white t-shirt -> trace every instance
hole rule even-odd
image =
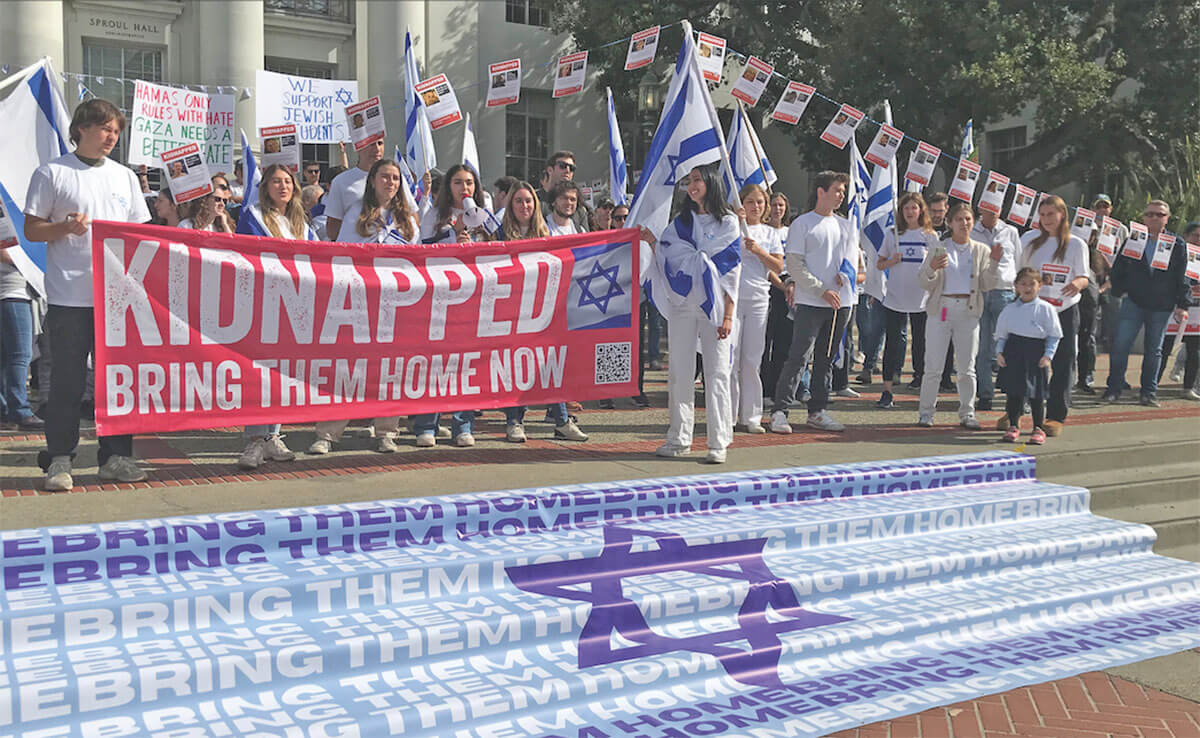
[[[1036,299],[1027,303],[1017,299],[1005,306],[998,319],[995,334],[997,339],[1011,335],[1033,338],[1062,338],[1062,329],[1053,306],[1041,299]]]
[[[1029,244],[1040,234],[1040,230],[1031,230],[1022,236],[1020,249],[1017,258],[1017,269],[1028,266],[1038,270],[1043,275],[1043,285],[1039,293],[1039,297],[1054,306],[1057,312],[1061,312],[1077,304],[1081,299],[1079,294],[1065,298],[1061,293],[1062,288],[1069,282],[1081,276],[1088,277],[1087,254],[1087,245],[1076,236],[1070,236],[1064,257],[1061,262],[1053,260],[1053,256],[1058,247],[1058,239],[1052,236],[1047,238],[1036,251],[1030,251]],[[1044,284],[1048,276],[1051,284]]]
[[[842,260],[846,255],[846,231],[841,218],[835,215],[823,216],[812,210],[797,217],[789,227],[785,253],[803,256],[807,270],[822,284],[823,290],[835,290],[840,294],[843,306],[849,307],[855,285],[846,283],[854,280],[844,279],[841,288],[836,284]],[[808,290],[796,289],[794,296],[794,304],[826,308],[830,307],[819,293],[814,294]]]
[[[420,240],[425,242],[438,243],[457,243],[457,237],[453,228],[449,225],[443,225],[437,233],[437,240],[429,241],[434,238],[438,220],[437,208],[431,208],[422,214],[420,221]],[[463,210],[452,207],[448,223],[453,223],[463,215]]]
[[[383,212],[384,221],[389,227],[380,229],[374,236],[366,237],[359,234],[357,230],[357,222],[361,214],[361,202],[348,209],[337,241],[344,243],[386,243],[393,244],[416,243],[420,240],[419,224],[415,216],[411,216],[411,237],[406,239],[399,227],[394,225],[391,212]]]
[[[51,222],[63,222],[69,213],[84,213],[91,219],[138,223],[148,222],[151,217],[135,173],[126,167],[108,158],[93,168],[71,153],[59,157],[41,166],[34,172],[29,185],[24,213]],[[91,227],[82,235],[71,234],[47,243],[45,285],[49,304],[70,307],[93,307]]]
[[[546,217],[547,226],[551,236],[569,235],[573,235],[579,232],[573,220],[568,217],[566,226],[558,226],[555,222],[552,214],[548,214]]]
[[[194,223],[192,219],[184,219],[179,222],[177,227],[183,229],[195,229]],[[213,232],[218,232],[214,222],[211,222],[207,227],[198,230]]]
[[[353,206],[361,202],[365,189],[365,184],[368,172],[364,171],[357,166],[340,173],[331,183],[329,192],[323,201],[325,205],[325,215],[330,219],[346,220],[346,213]]]
[[[25,279],[12,263],[0,261],[0,299],[16,299],[29,300],[30,296],[26,287],[27,283]]]
[[[757,301],[766,302],[769,297],[769,289],[768,270],[759,257],[749,252],[743,243],[741,258],[742,266],[739,288],[738,301]],[[767,253],[775,255],[783,255],[784,251],[777,229],[764,224],[746,226],[750,235]]]
[[[887,290],[883,300],[884,307],[897,312],[916,313],[924,311],[929,293],[922,288],[918,280],[918,272],[928,250],[938,243],[937,234],[916,230],[909,230],[897,235],[894,231],[887,231],[877,258],[891,258],[898,253],[902,256],[901,262],[889,268],[887,275]]]
[[[971,278],[973,267],[970,243],[960,244],[954,242],[950,237],[942,241],[946,249],[948,260],[944,277],[942,295],[969,295],[971,291]]]
[[[1020,235],[1015,227],[998,219],[994,228],[990,229],[984,227],[981,222],[976,222],[970,234],[971,239],[981,242],[989,248],[999,243],[1003,248],[1003,252],[997,268],[996,284],[984,286],[989,289],[1012,289],[1016,274],[1016,253],[1020,246]]]

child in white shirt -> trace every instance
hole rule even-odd
[[[1018,299],[1008,304],[998,318],[996,332],[997,361],[1000,367],[999,384],[1007,393],[1006,408],[1009,424],[1003,440],[1014,443],[1019,436],[1019,421],[1027,398],[1030,405],[1034,426],[1029,442],[1038,446],[1045,442],[1046,435],[1042,426],[1044,421],[1044,405],[1048,392],[1048,369],[1063,334],[1054,307],[1037,297],[1042,283],[1040,272],[1030,267],[1023,267],[1018,272],[1014,284]]]

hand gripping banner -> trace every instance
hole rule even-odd
[[[638,276],[633,251],[636,229],[509,242],[426,245],[335,244],[240,236],[145,225],[99,222],[93,225],[97,422],[101,434],[139,433],[264,423],[299,422],[602,399],[636,394]]]

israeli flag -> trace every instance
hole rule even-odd
[[[274,237],[266,226],[265,217],[256,201],[255,203],[243,206],[235,232],[238,234],[272,238]],[[294,240],[302,240],[315,241],[319,240],[315,231],[310,225],[306,225],[303,237]]]
[[[634,244],[628,241],[578,247],[572,249],[574,260],[568,291],[566,309],[568,330],[580,330],[628,327],[633,319],[632,261]]]
[[[437,164],[432,135],[432,130],[422,101],[416,91],[415,86],[420,80],[411,37],[411,31],[406,29],[405,44],[406,93],[405,108],[405,157],[411,170],[419,176],[435,168]]]
[[[876,166],[870,181],[869,189],[862,226],[864,236],[871,247],[867,260],[869,273],[881,247],[886,233],[895,228],[896,192],[897,171],[895,165],[884,167]],[[891,113],[890,104],[885,100],[885,122],[891,126]]]
[[[418,215],[418,221],[424,213],[418,204],[416,197],[418,187],[414,177],[405,160],[399,147],[395,147],[394,153],[394,157],[401,171],[404,184],[403,190],[407,207]]]
[[[724,318],[724,295],[736,296],[740,279],[742,237],[738,227],[730,224],[730,218],[720,222],[717,227],[725,230],[712,234],[704,234],[710,239],[726,245],[711,257],[698,246],[695,231],[697,226],[691,210],[685,210],[669,224],[659,240],[655,253],[655,265],[651,277],[650,297],[661,313],[670,320],[676,313],[683,313],[695,308],[705,315],[714,326],[720,326]]]
[[[463,164],[474,173],[476,181],[475,199],[485,208],[490,211],[493,206],[492,198],[485,188],[479,165],[480,157],[472,126],[470,113],[466,113],[462,149]]]
[[[627,167],[614,106],[611,88],[606,88],[608,123],[610,178],[610,196],[615,205],[627,205]]]
[[[45,296],[44,273],[46,262],[46,247],[44,242],[28,241],[24,235],[24,210],[28,186],[34,171],[42,165],[73,150],[67,141],[70,119],[59,84],[59,79],[47,57],[15,73],[0,83],[0,118],[5,124],[4,136],[0,136],[0,198],[15,230],[19,245],[6,250],[15,267],[38,293]]]
[[[861,231],[866,213],[869,192],[872,182],[870,172],[861,154],[856,141],[852,138],[849,145],[850,155],[849,184],[846,197],[848,217],[851,233],[856,234]]]
[[[241,136],[244,184],[243,197],[243,204],[236,229],[237,233],[250,233],[250,230],[243,230],[243,223],[257,217],[252,214],[252,210],[256,209],[262,176],[259,170],[248,137],[242,128],[239,132]],[[260,231],[251,234],[266,236],[270,235],[260,221],[255,225],[247,222],[246,229],[254,228]]]
[[[778,178],[761,145],[752,124],[743,107],[738,105],[731,121],[728,137],[729,153],[735,186],[730,188],[730,200],[735,201],[741,188],[748,184],[756,184],[766,187],[774,184]]]
[[[965,126],[961,148],[961,158],[970,160],[974,160],[975,154],[976,153],[973,141],[973,119],[968,119]]]
[[[644,227],[657,236],[666,230],[677,185],[695,166],[720,162],[726,179],[734,181],[722,130],[698,64],[691,24],[685,19],[682,46],[679,53],[661,117],[644,161],[644,166],[630,209],[628,223]],[[639,257],[644,283],[651,267],[651,251],[646,248],[641,250]]]

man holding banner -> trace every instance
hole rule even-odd
[[[38,167],[31,180],[25,207],[25,235],[30,240],[47,242],[46,292],[49,305],[45,324],[53,358],[49,399],[45,412],[47,449],[39,453],[38,463],[46,474],[46,491],[69,491],[73,485],[71,471],[79,436],[81,402],[86,385],[88,355],[93,351],[94,328],[91,221],[100,220],[145,223],[151,218],[134,172],[108,158],[126,124],[123,114],[107,100],[92,98],[75,109],[69,131],[76,150]],[[132,435],[99,436],[99,478],[129,483],[146,479],[146,474],[132,459]]]

